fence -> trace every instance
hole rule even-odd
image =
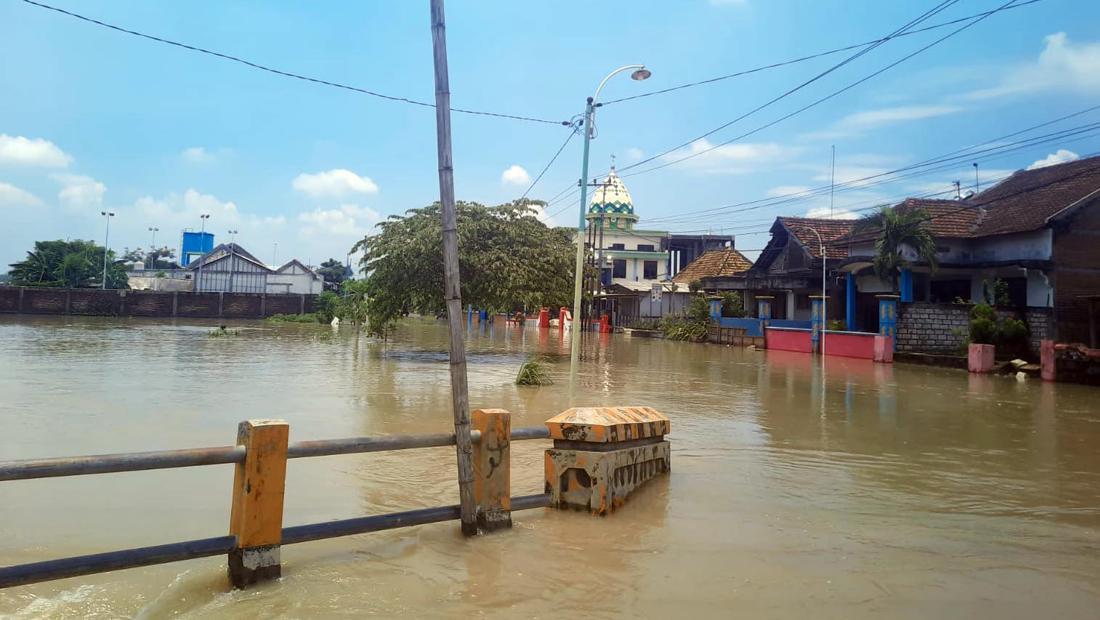
[[[285,473],[288,459],[449,446],[455,445],[455,434],[360,437],[288,443],[289,425],[282,420],[253,420],[240,423],[236,446],[0,462],[0,482],[5,481],[227,464],[235,464],[229,535],[38,562],[0,568],[0,588],[83,575],[227,554],[230,579],[237,588],[280,575],[279,549],[282,545],[459,519],[459,506],[446,506],[287,527],[282,526]],[[510,415],[504,410],[486,409],[472,412],[475,476],[474,484],[479,526],[483,531],[511,525],[510,511],[549,506],[549,494],[510,497],[510,441],[550,438],[549,429],[541,427],[510,429]]]
[[[46,288],[42,287],[0,287],[0,313],[178,318],[226,318],[255,319],[280,314],[308,313],[314,311],[315,295],[295,294],[208,293],[168,291],[156,291]]]

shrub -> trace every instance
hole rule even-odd
[[[516,385],[538,386],[554,384],[548,373],[545,364],[538,359],[533,358],[527,360],[519,369],[515,382]]]
[[[306,313],[304,314],[276,314],[266,318],[266,321],[272,323],[314,323],[318,322],[318,317],[313,313]]]
[[[997,326],[995,322],[983,317],[975,318],[970,321],[970,341],[975,344],[995,344],[997,333]]]
[[[722,294],[721,316],[738,318],[746,315],[742,296],[740,292],[730,291]]]
[[[337,311],[340,301],[340,297],[332,291],[323,291],[317,298],[314,305],[314,313],[318,321],[322,323],[331,323],[334,317],[337,316]]]

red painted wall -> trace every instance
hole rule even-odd
[[[825,332],[825,351],[828,356],[839,356],[874,360],[875,357],[874,333],[861,334]]]
[[[791,351],[807,353],[812,352],[812,342],[810,330],[793,330],[770,328],[765,328],[765,338],[766,348],[770,350]]]

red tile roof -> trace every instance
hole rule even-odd
[[[807,250],[814,259],[821,259],[821,244],[818,239],[818,233],[825,245],[825,249],[828,259],[843,259],[848,257],[847,242],[856,220],[824,219],[789,217],[778,217],[776,222],[788,230]]]
[[[673,278],[673,282],[687,284],[703,278],[733,276],[744,272],[751,268],[753,263],[738,251],[733,249],[707,251],[693,261]]]
[[[919,209],[925,213],[927,219],[922,223],[922,227],[929,230],[935,237],[946,238],[970,238],[982,214],[981,209],[972,205],[965,201],[951,200],[909,198],[894,207],[902,212]],[[854,243],[876,240],[879,234],[877,228],[869,228],[854,233],[845,242]]]
[[[972,198],[968,201],[986,211],[973,232],[973,236],[986,236],[1028,231],[1044,227],[1050,218],[1082,199],[1100,190],[1100,156],[1032,170],[1022,170]]]

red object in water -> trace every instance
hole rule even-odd
[[[1045,339],[1041,341],[1040,351],[1041,363],[1041,378],[1045,381],[1056,381],[1056,360],[1055,345],[1053,341]]]
[[[968,348],[968,368],[971,373],[991,373],[994,367],[995,357],[995,345],[971,343]]]
[[[541,329],[549,329],[550,313],[548,308],[544,307],[540,309],[539,315],[538,326]]]
[[[806,353],[811,353],[813,349],[811,330],[803,329],[773,328],[765,328],[765,336],[766,348],[770,350],[791,351]]]
[[[608,333],[611,331],[610,318],[606,312],[600,317],[599,328],[599,333]]]
[[[565,307],[559,307],[559,328],[564,330],[568,322],[569,318],[569,309]]]

